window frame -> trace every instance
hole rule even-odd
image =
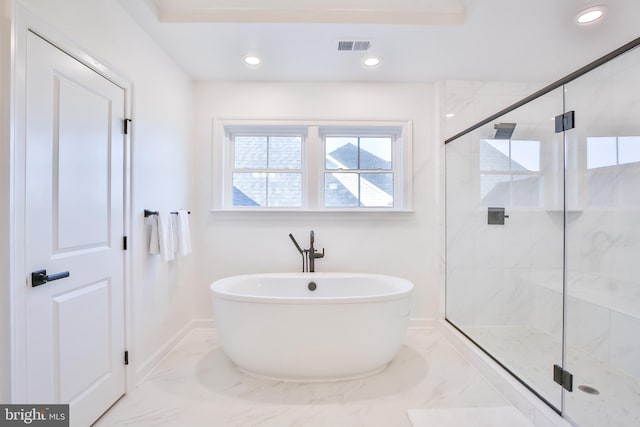
[[[275,131],[265,130],[267,129],[259,130],[247,128],[238,128],[229,132],[227,136],[228,140],[230,156],[226,171],[225,182],[230,182],[230,187],[225,189],[225,205],[234,208],[241,208],[254,209],[258,208],[275,209],[299,209],[306,205],[305,195],[306,179],[305,156],[305,146],[306,134],[294,130],[278,129]],[[270,173],[299,173],[301,177],[301,185],[300,206],[295,207],[271,206],[237,206],[233,205],[234,198],[233,189],[234,173],[263,173],[268,175]],[[269,168],[268,159],[269,139],[275,137],[301,137],[300,169],[295,169]],[[267,164],[265,168],[236,168],[235,163],[235,139],[238,137],[253,137],[267,137]],[[265,196],[268,204],[269,196],[268,177],[266,177],[266,191]]]
[[[320,139],[322,147],[322,166],[318,178],[321,182],[322,188],[322,193],[321,202],[324,209],[361,209],[366,210],[377,209],[393,210],[398,205],[403,206],[402,184],[402,144],[400,140],[402,137],[402,130],[395,127],[385,127],[359,126],[341,127],[329,126],[320,128]],[[357,175],[360,188],[360,175],[366,173],[391,173],[393,177],[393,193],[392,197],[393,203],[391,206],[363,206],[359,190],[358,199],[359,204],[356,206],[344,206],[340,207],[326,206],[325,187],[325,178],[327,173],[351,173]],[[326,169],[326,139],[330,137],[358,138],[358,144],[361,138],[391,138],[391,169],[363,169],[359,167],[354,169]],[[400,165],[396,164],[400,161]]]
[[[212,168],[212,203],[211,211],[216,212],[412,212],[413,173],[412,168],[412,124],[411,120],[401,121],[374,121],[274,120],[214,120],[213,127]],[[339,133],[358,134],[362,137],[375,136],[392,136],[392,169],[382,171],[394,174],[393,207],[370,207],[362,206],[340,207],[324,207],[325,145],[323,135],[332,134]],[[301,156],[302,191],[300,207],[238,206],[233,206],[233,173],[240,171],[235,169],[234,147],[234,136],[302,136]],[[271,170],[279,173],[286,170]],[[289,170],[296,174],[298,170]]]

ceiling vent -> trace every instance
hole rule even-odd
[[[342,40],[338,42],[338,51],[367,51],[371,46],[371,41],[346,41]]]

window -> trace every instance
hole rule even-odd
[[[392,207],[394,200],[394,174],[392,166],[392,136],[324,136],[325,163],[324,170],[324,207]]]
[[[540,141],[534,141],[502,139],[480,140],[480,194],[482,206],[536,207],[542,205],[543,200],[543,177],[541,173],[540,150]]]
[[[233,161],[232,182],[233,206],[301,207],[302,201],[302,136],[260,135],[245,135],[240,134],[232,136],[233,154]]]
[[[299,123],[261,122],[251,123],[227,121],[218,123],[218,135],[224,135],[223,148],[214,158],[223,160],[214,166],[214,171],[221,171],[214,179],[220,183],[214,189],[214,209],[229,210],[352,210],[406,211],[410,209],[411,176],[409,166],[411,153],[409,123],[397,122],[371,123],[311,122],[303,125]]]

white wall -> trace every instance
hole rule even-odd
[[[9,213],[11,208],[10,199],[10,98],[10,66],[11,18],[13,5],[11,0],[0,0],[0,350],[0,392],[0,402],[10,402],[10,322],[10,243]]]
[[[133,336],[129,336],[131,362],[142,375],[150,363],[157,359],[165,344],[191,322],[193,258],[183,258],[170,264],[162,263],[157,256],[147,255],[149,228],[143,217],[143,209],[172,210],[191,207],[193,149],[193,83],[187,76],[134,22],[117,1],[89,0],[24,0],[32,13],[46,22],[95,58],[132,83],[133,128],[132,141],[132,207],[131,234],[129,238],[131,255],[131,290]]]
[[[197,82],[196,87],[196,131],[197,149],[196,172],[196,211],[204,213],[194,218],[193,230],[197,238],[198,270],[195,316],[202,318],[212,318],[208,287],[215,279],[231,275],[264,272],[295,272],[301,270],[301,258],[287,236],[291,232],[306,248],[311,228],[315,231],[316,247],[326,249],[326,257],[316,262],[317,271],[336,271],[381,273],[405,277],[415,284],[412,318],[436,318],[438,290],[441,283],[441,253],[439,247],[439,148],[436,139],[434,85],[428,84],[246,82]],[[414,213],[268,213],[208,213],[211,206],[212,146],[222,141],[212,139],[212,124],[214,119],[236,119],[413,120]]]

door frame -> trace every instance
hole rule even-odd
[[[10,319],[11,403],[22,403],[26,401],[27,391],[26,340],[26,325],[27,319],[26,302],[28,285],[26,263],[26,225],[25,221],[26,197],[26,153],[25,149],[26,127],[26,67],[27,55],[26,44],[28,33],[33,32],[70,56],[96,72],[123,90],[125,99],[125,117],[132,119],[132,82],[90,54],[75,42],[17,2],[13,32],[14,48],[12,52],[13,73],[12,86],[14,93],[12,104],[13,115],[11,119],[14,131],[12,141],[11,202],[13,209],[10,215],[10,229],[12,234],[10,284]],[[124,258],[124,325],[125,349],[132,349],[132,304],[131,281],[132,251],[127,249],[123,254]],[[124,139],[124,181],[123,204],[124,236],[131,236],[131,153],[132,129]],[[129,393],[135,385],[135,369],[129,369],[125,365],[125,392]]]

